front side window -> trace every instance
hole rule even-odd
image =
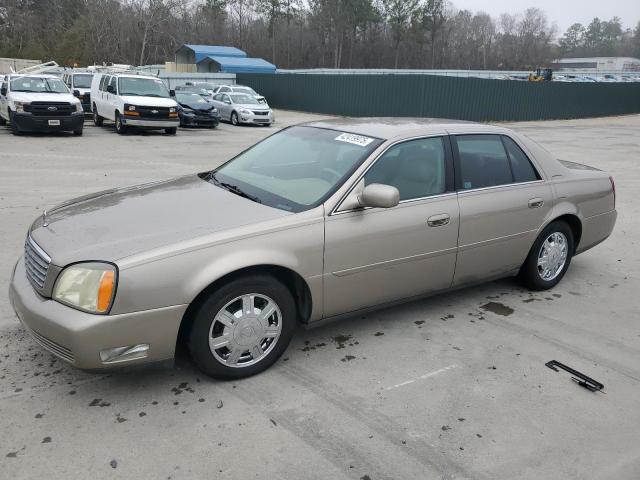
[[[361,163],[382,143],[380,139],[346,133],[334,130],[311,127],[291,127],[269,137],[203,177],[215,185],[269,206],[292,212],[300,212],[317,206],[337,190]]]
[[[459,135],[455,137],[459,154],[461,185],[462,190],[482,188],[513,183],[513,179],[508,157],[499,135]]]
[[[376,183],[394,186],[399,190],[401,201],[425,197],[444,193],[446,188],[445,175],[445,151],[442,137],[420,139],[412,140],[398,144],[388,149],[365,175],[365,185]]]
[[[67,93],[69,92],[68,88],[61,79],[57,78],[41,77],[16,77],[11,80],[11,90],[15,92],[53,93]]]
[[[169,98],[169,92],[164,83],[159,79],[155,79],[131,77],[119,77],[119,94],[122,96],[139,96],[152,97]]]

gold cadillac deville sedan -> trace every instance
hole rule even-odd
[[[531,290],[554,288],[566,272],[573,257],[608,238],[616,221],[614,181],[607,173],[581,164],[558,161],[533,141],[506,128],[473,123],[431,119],[341,119],[302,124],[277,132],[212,171],[135,187],[110,190],[72,200],[44,213],[30,226],[24,253],[15,266],[10,288],[10,299],[20,321],[42,347],[79,368],[94,369],[172,359],[178,342],[185,342],[196,364],[204,373],[217,378],[242,378],[267,369],[285,351],[297,324],[313,325],[371,309],[501,277],[515,276]]]

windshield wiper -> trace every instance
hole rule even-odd
[[[216,185],[221,187],[228,191],[237,195],[248,199],[260,204],[263,202],[257,197],[249,194],[245,192],[239,187],[236,185],[228,184],[230,183],[221,182],[216,178],[215,173],[211,172],[210,177]]]

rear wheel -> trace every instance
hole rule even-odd
[[[296,321],[296,306],[289,289],[273,277],[265,275],[253,275],[232,281],[213,292],[203,301],[195,315],[189,336],[189,349],[194,361],[203,372],[215,378],[242,378],[261,372],[273,364],[286,349],[292,337]]]
[[[127,128],[122,122],[121,116],[119,112],[116,112],[115,119],[115,128],[117,133],[121,135],[125,134],[127,130]]]
[[[99,115],[97,109],[96,105],[94,103],[92,112],[93,114],[93,121],[95,125],[95,126],[100,127],[103,125],[104,118]]]
[[[568,224],[562,221],[556,221],[547,226],[537,238],[519,273],[519,279],[523,285],[532,290],[546,290],[552,288],[560,282],[569,267],[574,251],[574,240],[573,233]]]
[[[231,121],[232,125],[236,126],[239,125],[239,121],[237,113],[234,110],[231,115]]]
[[[167,128],[165,129],[165,133],[169,135],[175,135],[177,132],[177,128],[175,127],[170,127],[172,128]]]

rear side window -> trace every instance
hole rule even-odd
[[[461,186],[463,190],[488,187],[514,183],[508,157],[499,135],[458,135],[456,139],[459,155],[460,166]]]
[[[527,182],[540,180],[540,177],[526,155],[513,139],[507,136],[503,136],[502,138],[510,159],[515,182]]]

